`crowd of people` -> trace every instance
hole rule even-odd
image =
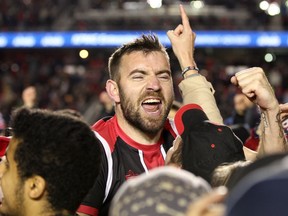
[[[104,110],[109,114],[90,126],[79,112],[69,109],[41,109],[36,101],[35,88],[30,86],[23,91],[23,102],[29,99],[21,108],[13,109],[9,123],[10,137],[1,137],[0,142],[2,149],[7,150],[0,165],[0,187],[2,191],[0,214],[20,216],[33,215],[61,216],[78,215],[82,216],[113,215],[127,216],[138,215],[179,215],[204,216],[261,215],[271,215],[279,198],[287,196],[286,190],[280,190],[287,182],[287,158],[288,142],[284,130],[287,125],[281,123],[288,114],[288,103],[282,104],[263,69],[259,67],[251,67],[233,74],[230,80],[232,86],[253,103],[243,103],[256,106],[259,114],[257,150],[250,149],[224,121],[218,106],[215,89],[207,77],[201,74],[194,50],[196,34],[192,29],[184,8],[180,5],[181,24],[166,32],[172,45],[172,50],[180,66],[181,81],[177,83],[182,100],[173,119],[167,118],[176,97],[173,69],[168,52],[154,34],[143,35],[115,50],[108,60],[109,77],[105,83],[106,92],[113,103],[114,112]],[[277,209],[277,215],[285,215],[287,211],[286,204]],[[237,116],[245,113],[240,105],[237,109]],[[250,203],[246,200],[254,200],[252,208],[243,208]],[[276,199],[270,203],[270,194]],[[263,201],[257,204],[258,199]]]
[[[99,0],[95,1],[89,0],[55,0],[51,1],[47,0],[42,1],[32,0],[13,0],[15,1],[2,0],[0,3],[0,25],[2,31],[28,31],[57,30],[61,29],[70,30],[107,30],[107,24],[100,22],[92,18],[86,17],[84,13],[91,12],[96,14],[104,11],[115,10],[129,13],[131,10],[127,5],[132,1],[118,0],[111,1]],[[216,9],[220,7],[229,11],[236,11],[240,9],[247,12],[248,16],[244,17],[225,17],[221,14],[213,13],[204,14],[191,17],[197,30],[217,29],[226,30],[267,30],[271,28],[273,18],[260,9],[257,1],[246,1],[244,0],[235,2],[227,1],[209,1],[207,0],[203,2],[207,7]],[[133,29],[137,30],[142,29],[160,29],[164,30],[178,23],[173,16],[168,17],[164,16],[153,16],[153,19],[145,19],[132,16],[128,18],[124,16],[113,18],[109,17],[109,30],[129,29]],[[285,7],[283,4],[282,19],[276,28],[285,28],[287,25],[287,13],[284,9]],[[148,3],[139,1],[131,2],[147,11],[151,9]],[[175,6],[175,2],[171,1],[162,1],[163,6],[168,12],[171,5]],[[190,2],[186,0],[182,0],[184,5]],[[62,26],[57,23],[61,20]],[[249,19],[253,16],[253,20]],[[163,23],[159,27],[159,23]],[[82,16],[76,16],[82,14]]]
[[[90,124],[93,124],[95,119],[99,117],[102,108],[100,98],[101,93],[105,88],[105,82],[108,78],[107,65],[108,54],[114,52],[110,49],[102,49],[90,50],[90,58],[83,60],[80,59],[76,50],[51,50],[46,50],[4,50],[0,50],[2,58],[0,60],[0,100],[1,102],[0,111],[6,124],[9,120],[9,116],[12,109],[23,104],[21,95],[26,87],[33,86],[36,88],[38,94],[37,103],[39,108],[48,108],[53,110],[67,108],[78,110]],[[286,70],[287,65],[284,59],[277,59],[276,63],[266,64],[262,61],[263,53],[252,50],[247,50],[247,57],[237,54],[229,56],[229,50],[214,49],[210,54],[203,49],[197,48],[195,57],[200,71],[212,84],[215,90],[215,97],[222,116],[225,120],[235,115],[237,107],[234,108],[234,96],[238,93],[238,89],[231,85],[229,80],[232,74],[228,73],[227,65],[232,65],[261,66],[267,75],[271,84],[280,103],[284,103],[288,102],[288,74]],[[167,49],[170,55],[175,94],[175,101],[182,102],[182,98],[178,89],[178,85],[182,78],[178,64],[170,49]],[[248,56],[255,55],[256,56],[252,58]],[[232,121],[228,122],[229,126]]]
[[[18,0],[12,1],[4,0],[0,2],[0,17],[1,31],[32,31],[47,30],[51,30],[54,23],[57,19],[57,17],[63,13],[63,10],[66,6],[67,1],[60,0],[60,1],[56,0],[52,1],[46,0],[42,1],[24,0]]]

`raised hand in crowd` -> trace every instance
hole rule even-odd
[[[260,144],[258,150],[258,156],[274,153],[283,152],[287,152],[287,142],[284,133],[280,116],[281,110],[287,110],[287,105],[280,106],[273,90],[262,68],[257,67],[253,67],[241,71],[237,73],[231,78],[231,82],[235,85],[239,87],[246,96],[252,101],[259,106],[261,114],[261,119]]]

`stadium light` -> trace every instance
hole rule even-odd
[[[274,3],[271,3],[267,11],[267,12],[270,16],[274,16],[280,14],[280,7],[278,3],[276,2],[272,2]]]
[[[194,0],[196,1],[192,1],[191,0],[190,5],[196,9],[200,9],[204,7],[204,2],[201,0]]]
[[[266,11],[269,7],[269,3],[266,1],[261,1],[259,4],[259,8],[264,11]]]
[[[159,8],[161,8],[162,4],[162,0],[147,0],[147,2],[150,6],[150,7],[154,9]]]

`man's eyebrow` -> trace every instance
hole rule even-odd
[[[173,73],[169,70],[161,70],[157,72],[157,74],[161,74],[166,73],[170,75]]]
[[[147,75],[147,71],[146,71],[142,69],[136,69],[132,70],[129,74],[129,76],[131,76],[137,73],[145,75],[146,73]],[[157,75],[161,74],[165,74],[165,73],[170,75],[171,77],[172,73],[170,70],[163,69],[165,70],[160,70],[155,73]]]

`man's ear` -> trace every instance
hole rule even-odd
[[[115,103],[119,103],[120,101],[119,93],[119,89],[117,83],[114,81],[110,79],[108,81],[107,79],[106,86],[106,90],[109,96]]]
[[[44,178],[40,176],[36,175],[30,178],[26,181],[26,187],[28,192],[28,196],[32,199],[38,199],[42,197],[44,195],[46,187],[46,182]]]

